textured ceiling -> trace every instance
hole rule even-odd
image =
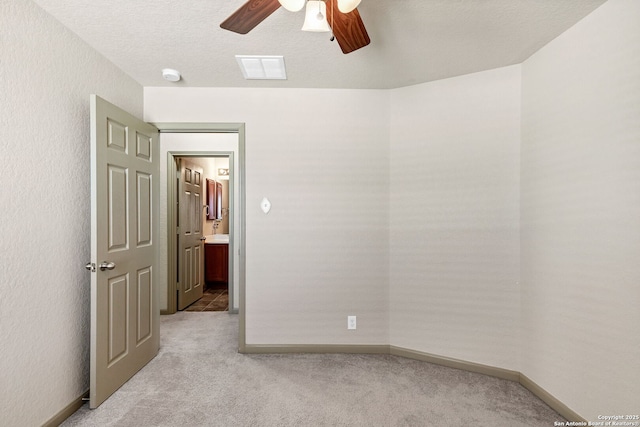
[[[358,9],[370,35],[371,44],[348,55],[343,54],[336,42],[330,42],[328,33],[300,32],[305,12],[292,13],[281,8],[245,36],[220,29],[219,24],[243,4],[245,0],[33,0],[143,86],[364,88],[395,88],[519,63],[605,2],[598,0],[363,0]],[[248,55],[284,55],[288,77],[286,81],[244,81],[235,58],[235,54]],[[161,77],[161,68],[176,68],[183,74],[183,81],[170,84]]]

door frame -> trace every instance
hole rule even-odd
[[[239,317],[238,348],[240,352],[244,352],[246,346],[245,323],[246,316],[245,312],[246,242],[246,219],[245,208],[246,204],[245,141],[245,123],[215,123],[205,122],[189,123],[159,122],[154,124],[161,133],[236,133],[238,138],[238,150],[237,157],[238,163],[237,180],[234,180],[233,185],[238,187],[240,201],[232,199],[232,189],[230,184],[230,202],[233,200],[233,209],[238,211],[240,223],[240,237],[234,235],[230,240],[230,247],[233,251],[231,259],[238,262],[238,313]],[[176,182],[175,157],[205,157],[209,156],[214,157],[217,153],[221,156],[230,155],[230,169],[234,167],[232,162],[234,153],[212,150],[210,151],[190,150],[168,152],[167,189],[167,224],[168,242],[166,263],[167,267],[167,307],[161,314],[172,314],[176,312],[176,281],[171,279],[176,277],[175,263],[169,261],[177,256],[176,241],[176,236],[171,227],[175,222],[174,212],[175,206],[175,195],[173,191]],[[233,299],[232,292],[229,297],[232,309]],[[230,217],[230,227],[236,225]]]
[[[229,204],[232,213],[238,208],[234,195],[236,186],[235,171],[235,156],[233,151],[195,151],[175,150],[168,152],[167,177],[167,201],[168,255],[167,266],[169,275],[167,277],[168,305],[172,303],[172,313],[167,310],[166,314],[171,314],[176,312],[178,306],[176,297],[178,289],[176,285],[177,274],[174,261],[180,258],[176,249],[179,242],[178,237],[176,216],[178,209],[178,199],[175,189],[180,187],[176,180],[180,174],[177,169],[179,159],[202,158],[229,158]],[[234,309],[235,302],[233,289],[235,281],[234,267],[237,261],[234,256],[236,247],[234,231],[235,224],[234,215],[229,215],[229,252],[232,256],[228,256],[228,283],[229,313],[238,315],[238,310]],[[204,247],[203,249],[202,266],[204,270]],[[169,296],[173,296],[174,302],[170,300]],[[202,236],[205,236],[203,224]]]

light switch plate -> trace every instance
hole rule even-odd
[[[271,208],[271,204],[269,200],[266,197],[262,199],[261,203],[261,207],[262,211],[266,214],[268,214]]]
[[[348,315],[347,328],[347,329],[351,330],[355,330],[356,328],[356,321],[357,317],[352,315],[350,315],[349,317]]]

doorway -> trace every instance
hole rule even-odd
[[[171,153],[175,162],[176,179],[173,190],[167,189],[175,194],[176,208],[170,202],[166,209],[174,209],[173,221],[168,222],[169,233],[177,235],[177,255],[169,261],[175,263],[176,277],[177,311],[228,311],[235,312],[232,298],[234,261],[233,257],[229,257],[229,245],[233,238],[233,194],[234,186],[233,153],[219,152],[212,152],[207,156],[178,155]]]
[[[167,162],[161,162],[161,175],[166,183],[161,190],[160,200],[161,208],[160,229],[167,231],[161,239],[160,259],[167,260],[166,278],[159,281],[160,287],[162,314],[172,314],[176,312],[176,276],[175,263],[170,261],[176,259],[177,240],[175,232],[171,227],[175,205],[175,184],[176,180],[175,167],[176,157],[229,157],[229,195],[230,199],[229,234],[229,290],[230,312],[239,314],[239,351],[243,353],[245,346],[245,313],[244,309],[245,281],[245,206],[244,135],[244,124],[176,123],[155,123],[161,132],[161,157],[165,158]],[[160,271],[158,275],[163,275],[166,271]]]

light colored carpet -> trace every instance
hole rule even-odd
[[[174,315],[161,317],[161,349],[158,356],[97,409],[91,410],[85,405],[65,422],[63,426],[386,426],[549,426],[564,419],[518,383],[390,355],[310,354],[263,355],[244,355],[237,353],[238,316],[220,312],[182,312]]]

